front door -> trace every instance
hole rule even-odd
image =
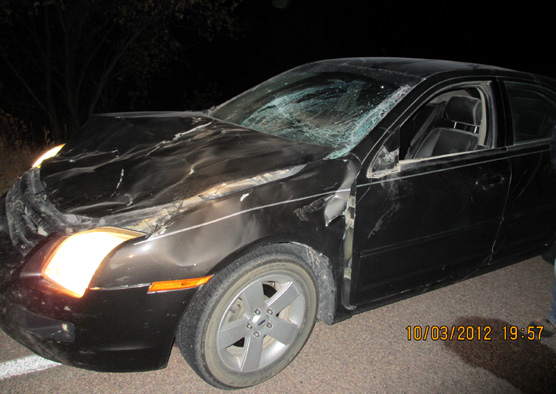
[[[489,84],[479,83],[462,86],[444,91],[426,103],[387,141],[372,163],[368,174],[361,174],[357,188],[352,283],[350,303],[355,305],[387,298],[400,293],[430,286],[453,275],[472,271],[490,258],[504,210],[510,178],[510,163],[504,147],[497,148]],[[399,165],[391,172],[381,175],[380,167],[394,155],[399,153]]]

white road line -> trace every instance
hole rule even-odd
[[[22,358],[1,363],[0,364],[0,380],[1,380],[25,374],[44,370],[61,365],[61,364],[48,360],[38,356],[29,356]]]

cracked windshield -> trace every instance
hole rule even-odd
[[[408,83],[407,78],[376,70],[360,72],[359,68],[326,64],[310,65],[292,70],[269,80],[215,109],[211,116],[262,132],[290,139],[335,148],[330,157],[338,157],[350,151],[388,112],[395,104],[408,93],[414,83]]]

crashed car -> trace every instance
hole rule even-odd
[[[165,367],[174,342],[193,369],[210,384],[226,389],[255,385],[277,374],[298,354],[311,332],[316,319],[331,324],[357,313],[538,254],[554,244],[556,232],[556,173],[550,162],[550,142],[556,123],[556,83],[546,78],[489,66],[433,60],[376,58],[318,61],[283,73],[207,112],[116,113],[93,116],[58,153],[26,172],[0,201],[0,325],[9,335],[43,357],[69,365],[100,371],[139,371]]]

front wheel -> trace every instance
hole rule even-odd
[[[238,260],[213,278],[198,294],[183,319],[178,330],[177,341],[180,349],[185,358],[201,377],[214,386],[222,388],[238,388],[251,386],[262,382],[274,376],[292,361],[302,348],[311,333],[315,321],[317,301],[315,281],[312,274],[303,261],[293,254],[275,251],[279,247],[271,248],[272,252]]]

